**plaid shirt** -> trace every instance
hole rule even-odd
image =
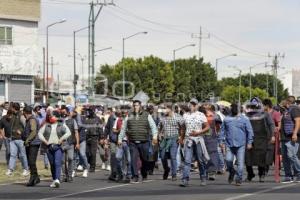
[[[184,119],[179,114],[175,113],[174,113],[172,117],[165,117],[162,119],[161,120],[158,126],[159,128],[159,130],[163,137],[166,138],[178,137],[179,135],[180,125],[181,127],[184,123]]]

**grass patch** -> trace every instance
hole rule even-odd
[[[25,181],[29,180],[29,176],[27,177],[23,177],[22,174],[23,170],[20,161],[17,161],[16,169],[14,172],[12,176],[6,176],[5,174],[7,171],[7,167],[6,163],[0,163],[0,184],[8,183],[12,183],[18,181]],[[46,170],[45,168],[44,170],[44,164],[42,160],[38,160],[37,163],[38,172],[40,176],[41,179],[47,178],[51,178],[51,174],[50,169]]]

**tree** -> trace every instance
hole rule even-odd
[[[108,80],[108,94],[112,94],[113,89],[115,89],[115,94],[118,96],[122,96],[122,79],[123,65],[125,70],[125,80],[130,82],[133,84],[126,84],[125,92],[128,96],[132,90],[136,93],[142,90],[150,96],[151,100],[153,100],[156,93],[160,94],[160,98],[159,102],[166,100],[167,94],[169,93],[173,94],[174,90],[173,77],[173,72],[170,65],[169,65],[161,59],[153,56],[148,57],[140,58],[139,59],[127,58],[113,66],[105,65],[101,67],[101,71],[97,73],[96,81],[97,79],[98,81],[96,85],[97,91],[101,92],[101,89],[104,85],[99,82],[99,80],[104,79],[99,75],[104,75]]]
[[[233,86],[226,86],[223,90],[221,94],[221,98],[226,101],[231,102],[238,102],[239,98],[239,87]],[[253,88],[252,91],[253,97],[257,97],[261,99],[262,100],[268,97],[268,93],[266,91],[259,88]],[[249,100],[249,97],[250,87],[247,87],[241,86],[241,103],[243,103]]]
[[[269,97],[274,97],[274,92],[273,87],[274,79],[272,75],[267,74],[263,74],[259,73],[261,74],[256,74],[251,76],[252,81],[252,88],[258,88],[267,92]],[[217,95],[220,95],[224,88],[228,86],[233,86],[238,87],[239,85],[239,77],[235,78],[229,77],[228,78],[224,78],[220,81],[219,82],[217,92],[218,90]],[[283,84],[282,83],[279,79],[277,79],[278,85],[278,100],[279,102],[284,99],[288,96],[288,90],[284,88]],[[242,82],[242,86],[246,87],[250,87],[250,74],[246,74],[241,76]]]

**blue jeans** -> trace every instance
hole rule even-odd
[[[6,161],[7,167],[9,165],[10,155],[10,143],[11,139],[10,138],[6,138],[5,140],[4,138],[4,144],[6,151],[5,153],[6,157]]]
[[[231,173],[235,173],[236,171],[236,181],[242,181],[243,175],[243,171],[245,159],[245,146],[240,146],[242,147],[227,147],[226,150],[226,158],[227,170]],[[234,162],[234,157],[236,157],[237,163],[237,169],[235,172],[233,160]]]
[[[219,162],[218,167],[218,171],[221,171],[225,169],[225,162],[223,153],[221,148],[219,144],[218,145],[217,149],[218,151],[218,164]]]
[[[166,153],[169,152],[170,154],[171,164],[171,168],[172,176],[176,176],[177,168],[177,155],[178,147],[177,138],[173,138],[168,140],[171,140],[171,144],[169,148],[170,149],[161,149],[160,152],[161,159],[164,170],[167,171],[169,169],[168,162],[168,158]]]
[[[131,159],[129,147],[126,141],[124,141],[121,148],[119,147],[117,147],[116,156],[116,158],[118,162],[118,173],[121,174],[126,174],[127,177],[130,177],[132,173],[131,172]],[[127,173],[125,173],[125,163],[127,166]]]
[[[141,170],[141,174],[143,178],[147,178],[148,168],[149,170],[149,163],[147,159],[149,152],[150,143],[149,142],[137,143],[130,142],[129,145],[130,153],[132,161],[132,173],[133,177],[138,177],[139,173],[138,163],[140,159],[142,163]]]
[[[14,171],[16,166],[16,161],[18,154],[19,156],[19,158],[22,164],[23,169],[27,170],[29,169],[28,164],[27,155],[26,157],[26,152],[23,140],[11,140],[10,143],[10,153],[9,166],[8,166],[10,170]]]
[[[53,145],[57,147],[53,148],[48,148],[47,153],[47,154],[51,168],[52,179],[55,180],[59,180],[60,178],[62,166],[62,162],[63,152],[62,148],[58,145]]]
[[[87,162],[86,147],[86,141],[82,141],[80,144],[79,155],[80,160],[82,161],[82,165],[84,169],[88,169],[89,167],[88,160]]]
[[[294,169],[294,175],[296,176],[300,176],[300,162],[298,158],[297,153],[299,148],[299,144],[298,142],[286,141],[282,141],[282,148],[283,164],[285,173],[285,177],[289,179],[292,179],[293,175],[292,173],[292,169]]]
[[[202,148],[200,143],[197,143],[197,144],[193,141],[191,146],[189,148],[188,141],[186,141],[184,147],[184,164],[182,180],[186,180],[189,181],[190,171],[193,157],[193,155],[198,163],[200,178],[202,180],[206,180],[207,172],[206,167],[206,163],[205,159],[203,155]]]

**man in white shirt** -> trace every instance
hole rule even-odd
[[[184,166],[182,180],[181,187],[185,187],[189,185],[188,184],[190,174],[190,170],[193,156],[195,157],[198,163],[201,182],[201,185],[204,186],[206,185],[206,178],[207,174],[206,169],[206,164],[209,159],[208,153],[206,149],[205,143],[202,135],[209,130],[209,126],[206,118],[204,114],[198,111],[198,100],[193,98],[190,102],[190,112],[186,113],[183,117],[185,122],[186,132],[185,130],[184,153]]]

